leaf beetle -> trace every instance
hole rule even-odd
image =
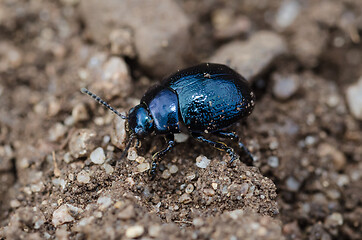
[[[235,133],[226,131],[224,129],[241,119],[250,115],[254,107],[255,101],[255,97],[246,79],[230,68],[222,64],[204,63],[183,70],[179,70],[148,90],[141,99],[140,104],[132,108],[129,112],[127,116],[121,114],[96,95],[84,88],[81,89],[82,93],[88,94],[101,104],[109,109],[120,117],[127,120],[129,139],[125,153],[135,138],[138,140],[143,138],[152,134],[159,135],[164,135],[167,141],[167,147],[157,152],[153,156],[153,161],[150,170],[151,179],[155,177],[157,165],[161,158],[175,146],[174,133],[187,132],[198,141],[206,143],[220,150],[225,151],[230,155],[230,159],[229,164],[239,158],[233,149],[222,142],[214,141],[207,139],[203,133],[209,133],[224,138],[235,139],[250,159],[253,159],[247,148],[240,142],[238,137]]]

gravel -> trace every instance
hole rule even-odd
[[[198,156],[196,159],[196,166],[200,168],[204,168],[203,169],[207,168],[211,161],[211,160],[204,156]]]
[[[362,77],[360,77],[360,79],[354,84],[348,87],[346,94],[348,105],[351,113],[356,119],[361,120],[362,120]]]
[[[242,41],[236,40],[220,47],[208,61],[213,62],[222,63],[228,65],[237,71],[248,80],[252,79],[262,72],[267,69],[270,64],[279,56],[287,52],[287,46],[283,38],[279,35],[272,32],[265,31],[256,32],[248,41]]]
[[[90,158],[91,162],[95,163],[93,164],[98,164],[100,165],[104,163],[106,158],[103,148],[99,147],[97,148],[90,154]]]

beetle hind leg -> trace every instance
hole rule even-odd
[[[170,135],[166,135],[167,145],[167,147],[157,152],[153,155],[152,160],[151,167],[149,171],[149,176],[150,174],[151,179],[154,179],[155,178],[158,164],[163,156],[172,149],[175,145],[174,136],[173,134],[168,134]]]
[[[217,142],[207,139],[203,136],[199,134],[193,133],[192,132],[192,137],[196,139],[197,141],[206,143],[210,145],[219,150],[227,152],[231,158],[228,164],[231,165],[234,161],[239,159],[239,157],[232,148],[227,146],[225,143],[221,142]]]
[[[244,153],[248,158],[248,160],[244,161],[247,165],[253,165],[254,159],[253,155],[250,152],[246,146],[241,142],[238,140],[240,139],[238,135],[233,132],[222,131],[218,131],[213,133],[214,135],[219,137],[226,138],[234,140],[238,142],[238,146],[242,149]]]

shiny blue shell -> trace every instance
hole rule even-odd
[[[227,127],[239,120],[249,115],[252,111],[255,99],[247,81],[239,74],[227,66],[219,64],[204,63],[178,72],[163,80],[161,84],[149,90],[140,101],[146,103],[154,120],[155,128],[155,133],[177,133],[184,126],[191,132],[197,133],[206,132],[214,132]]]

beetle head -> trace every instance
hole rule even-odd
[[[147,108],[144,104],[139,104],[133,108],[129,111],[128,120],[128,124],[129,130],[139,138],[142,138],[152,133],[154,127],[153,120]]]

